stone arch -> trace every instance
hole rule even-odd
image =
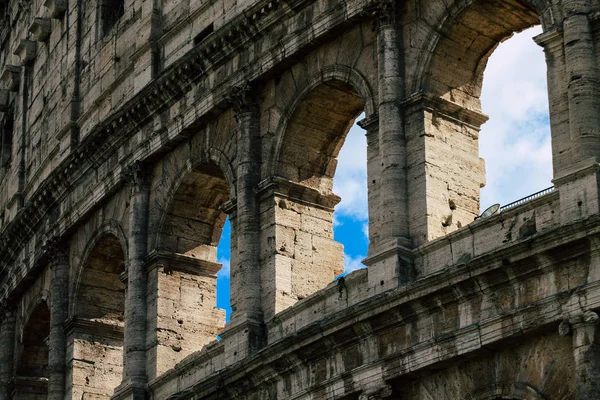
[[[40,299],[32,308],[25,323],[23,328],[16,369],[16,374],[18,377],[37,378],[42,378],[47,379],[49,375],[48,366],[48,358],[49,350],[47,341],[50,331],[50,311],[47,302]]]
[[[70,313],[73,316],[77,315],[76,309],[78,301],[76,295],[81,291],[80,287],[84,270],[92,252],[97,246],[99,241],[105,237],[112,237],[116,239],[120,245],[122,253],[123,262],[125,263],[128,258],[128,248],[126,235],[120,223],[114,220],[107,220],[96,230],[86,244],[82,253],[81,260],[82,260],[76,268],[75,277],[73,284],[72,297]]]
[[[472,110],[480,111],[479,97],[485,68],[489,57],[499,43],[509,38],[515,33],[544,22],[541,15],[547,15],[549,8],[545,1],[531,1],[525,2],[515,1],[503,2],[499,0],[488,1],[478,0],[456,1],[441,18],[438,27],[427,41],[428,51],[424,51],[420,60],[420,78],[416,82],[412,92],[423,91],[434,96],[438,96]],[[450,68],[453,73],[447,73]]]
[[[428,85],[429,72],[436,49],[440,49],[443,45],[442,41],[447,38],[457,23],[457,18],[465,11],[475,3],[480,3],[482,0],[456,0],[450,6],[446,8],[444,13],[438,17],[434,28],[425,41],[425,45],[418,58],[416,72],[417,77],[409,88],[408,93],[417,93],[423,91]],[[537,14],[544,31],[551,28],[555,24],[556,18],[556,13],[550,1],[544,0],[524,0]],[[499,42],[506,40],[516,32],[515,29],[501,39],[488,51],[484,61],[486,62],[488,57],[493,51]],[[485,63],[481,69],[485,69]],[[522,27],[520,30],[527,29]]]
[[[279,312],[325,287],[344,270],[344,246],[333,239],[333,214],[335,206],[341,198],[333,193],[333,178],[337,165],[337,156],[355,119],[364,111],[371,116],[375,114],[375,102],[372,91],[366,79],[356,71],[345,66],[335,65],[313,76],[294,94],[276,128],[273,155],[269,168],[270,178],[261,183],[258,188],[261,205],[261,224],[266,227],[262,232],[261,265],[263,276],[279,277],[264,279],[262,289],[264,316],[267,321]]]
[[[124,285],[121,281],[120,276],[125,270],[126,257],[123,244],[118,237],[111,232],[104,232],[93,241],[93,246],[86,252],[85,257],[79,272],[77,287],[74,300],[73,311],[75,317],[90,319],[109,320],[114,322],[123,321],[124,311]]]
[[[216,247],[226,216],[220,208],[228,199],[235,198],[235,175],[230,161],[223,153],[216,149],[205,150],[199,160],[189,160],[177,173],[177,177],[169,189],[167,196],[166,206],[161,216],[156,243],[157,251],[167,251],[202,258],[207,256],[214,262],[214,257],[210,257],[200,247],[210,251],[205,246]],[[176,220],[180,220],[191,231],[175,231]],[[211,211],[203,218],[198,207]],[[204,197],[201,204],[189,204],[189,202]],[[216,192],[203,184],[215,185]],[[182,215],[174,214],[179,210]],[[202,233],[194,238],[190,236]],[[187,235],[185,238],[176,234]],[[193,221],[199,222],[195,227]]]
[[[405,134],[411,156],[424,148],[428,150],[426,157],[409,157],[407,177],[409,194],[424,201],[411,203],[409,214],[413,244],[418,245],[442,236],[470,223],[480,212],[480,189],[485,186],[485,163],[479,156],[479,134],[481,125],[489,118],[482,113],[480,98],[484,72],[488,59],[499,43],[511,37],[514,33],[539,24],[553,14],[547,1],[456,0],[436,15],[435,7],[423,6],[431,20],[436,21],[428,38],[424,42],[414,79],[406,90],[414,94],[403,103],[403,111]],[[427,182],[424,186],[421,177]]]
[[[318,96],[320,91],[325,92],[329,91],[339,95],[347,94],[353,101],[349,108],[363,109],[367,116],[373,116],[376,112],[376,100],[367,79],[359,72],[349,67],[342,65],[335,65],[325,68],[318,74],[313,75],[303,87],[295,93],[290,103],[283,112],[284,116],[279,123],[275,135],[275,145],[273,161],[270,170],[272,176],[287,175],[281,169],[286,145],[290,140],[288,133],[290,126],[296,122],[294,118],[304,111],[303,108],[309,107],[308,103],[313,101],[313,97]],[[347,121],[342,134],[338,136],[334,147],[330,148],[331,156],[335,158],[348,131],[352,124],[347,122],[352,121],[361,113],[349,113],[356,114]],[[332,177],[335,170],[335,166],[323,172]],[[315,182],[308,182],[308,186],[315,186]],[[338,123],[343,123],[344,115],[342,117]],[[297,177],[302,181],[302,173]],[[296,181],[293,176],[285,176]],[[305,163],[310,165],[310,160]]]
[[[163,206],[160,214],[154,240],[155,246],[155,251],[162,251],[164,250],[173,251],[173,246],[165,245],[163,231],[169,217],[169,211],[172,207],[178,192],[190,177],[190,173],[204,166],[212,166],[219,170],[228,186],[228,196],[231,200],[236,198],[236,178],[235,169],[229,157],[222,151],[213,147],[211,147],[202,151],[199,157],[193,158],[189,158],[175,173],[175,178],[168,189],[164,198]]]
[[[547,398],[532,386],[526,383],[520,382],[498,382],[475,391],[463,399],[466,400],[544,400]]]
[[[119,224],[111,220],[105,222],[95,233],[84,249],[82,261],[78,267],[71,312],[72,316],[67,333],[68,350],[73,353],[67,357],[74,372],[67,377],[71,380],[67,386],[73,398],[83,398],[89,396],[96,398],[109,398],[122,379],[123,362],[125,297],[125,285],[122,280],[127,258],[127,249],[125,236]]]
[[[147,332],[153,345],[149,352],[148,376],[153,377],[159,376],[187,356],[215,339],[217,334],[224,327],[225,311],[216,308],[216,275],[222,266],[216,262],[216,250],[227,215],[222,208],[235,193],[235,176],[229,159],[221,152],[213,148],[202,152],[200,157],[187,160],[177,173],[176,178],[168,190],[164,209],[160,216],[155,248],[150,254],[147,266],[149,277],[148,311],[149,319]],[[173,297],[174,292],[181,294]]]

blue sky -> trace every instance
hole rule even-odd
[[[480,136],[480,156],[486,160],[486,186],[481,191],[481,210],[495,203],[506,204],[550,186],[552,174],[545,61],[542,49],[533,42],[532,37],[540,33],[542,28],[536,27],[523,32],[500,44],[490,58],[485,73],[481,98],[483,111],[491,117],[483,127]],[[338,165],[334,180],[334,192],[342,197],[334,215],[334,238],[345,246],[345,274],[365,266],[360,261],[366,257],[368,241],[367,221],[366,139],[361,128],[354,126],[350,131],[338,158]],[[218,275],[217,284],[217,307],[225,309],[229,320],[229,258],[230,230],[227,222],[218,249],[218,261],[224,265]]]

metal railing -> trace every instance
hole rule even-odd
[[[503,206],[500,208],[499,212],[501,212],[507,209],[515,207],[519,205],[527,202],[536,198],[538,198],[546,194],[553,192],[555,188],[556,187],[552,186],[543,190],[530,195]]]

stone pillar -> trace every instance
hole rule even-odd
[[[395,0],[377,0],[372,8],[377,28],[379,95],[378,107],[379,123],[378,131],[379,157],[379,171],[380,175],[378,184],[379,198],[378,204],[379,222],[376,227],[372,226],[379,234],[377,248],[371,248],[368,256],[364,263],[369,266],[369,288],[376,292],[388,290],[407,283],[414,279],[410,250],[413,246],[410,236],[408,217],[408,198],[406,174],[407,150],[400,102],[403,97],[403,67],[399,44],[400,32],[396,23],[396,15]]]
[[[596,162],[600,159],[600,84],[594,46],[594,39],[590,19],[590,15],[592,11],[591,0],[564,0],[563,5],[564,18],[563,26],[564,50],[568,83],[569,119],[571,139],[571,153],[573,166],[592,160]]]
[[[235,341],[241,344],[233,351],[235,358],[227,357],[229,361],[233,361],[254,353],[266,345],[261,288],[260,244],[258,239],[260,234],[260,225],[258,203],[254,190],[260,179],[261,160],[259,108],[253,97],[251,87],[247,86],[234,88],[227,96],[227,100],[234,109],[238,124],[237,137],[237,175],[236,190],[237,194],[236,211],[237,252],[236,263],[231,265],[231,296],[232,316],[226,330],[221,336],[225,338],[234,331],[241,332],[244,337]]]
[[[66,352],[67,345],[65,331],[65,322],[68,316],[69,260],[67,250],[57,243],[52,243],[47,245],[47,253],[50,257],[51,279],[51,295],[50,322],[48,366],[49,375],[48,384],[48,400],[64,400],[65,390]]]
[[[555,63],[548,66],[549,79],[558,80],[559,76],[554,76],[553,71],[558,66],[564,82],[560,85],[549,81],[551,112],[551,120],[568,121],[568,133],[566,127],[552,125],[554,177],[553,181],[560,194],[561,223],[565,224],[600,213],[600,167],[598,163],[600,156],[600,79],[594,45],[594,39],[591,24],[592,0],[564,0],[563,5],[563,19],[562,30],[549,31],[536,38],[537,42],[545,47],[547,58]],[[554,103],[563,103],[562,109],[567,109],[558,115],[552,115],[556,112]],[[564,93],[561,98],[555,93],[559,91]],[[564,57],[554,55],[562,52]]]
[[[225,321],[225,311],[216,308],[216,275],[222,266],[216,262],[169,252],[152,252],[147,260],[148,280],[148,342],[147,367],[148,379],[152,380],[161,375],[193,352],[201,350],[207,344],[216,340],[216,336],[223,328]]]
[[[258,187],[261,204],[261,227],[260,231],[263,301],[266,321],[270,320],[274,315],[330,284],[338,274],[343,272],[344,253],[342,244],[334,241],[333,234],[333,211],[340,198],[334,194],[324,195],[314,188],[279,177],[272,177],[261,182]]]
[[[108,398],[113,394],[114,390],[122,381],[123,369],[123,326],[112,321],[73,317],[67,320],[65,330],[67,337],[67,363],[69,367],[66,374],[66,400],[85,399]]]
[[[556,177],[563,175],[571,166],[571,144],[569,118],[568,83],[565,77],[567,76],[563,46],[564,42],[562,30],[556,28],[542,33],[533,39],[544,51],[547,70],[547,81],[549,105],[549,112],[552,142],[552,154],[553,176]]]
[[[14,311],[7,308],[2,311],[4,312],[0,316],[0,400],[9,400],[8,384],[13,376],[13,366],[15,337],[15,325],[16,317]]]
[[[559,332],[563,337],[572,333],[573,341],[573,352],[575,364],[576,396],[577,400],[600,399],[600,331],[599,326],[600,318],[595,312],[587,311],[582,315],[570,318],[568,321],[563,321],[559,327]]]
[[[379,0],[376,7],[377,29],[379,93],[378,113],[379,117],[379,142],[381,170],[380,185],[380,202],[381,224],[379,228],[382,241],[396,239],[401,239],[401,243],[410,247],[407,202],[407,191],[405,171],[406,163],[406,146],[400,102],[403,97],[403,70],[399,45],[399,39],[400,33],[396,25],[396,17],[395,0]]]
[[[481,125],[487,121],[487,116],[478,111],[470,109],[433,95],[420,93],[410,97],[403,102],[408,149],[407,167],[408,187],[410,195],[409,202],[411,232],[413,243],[418,246],[454,231],[472,222],[480,213],[479,193],[485,182],[485,163],[479,156],[479,133]]]
[[[358,125],[366,131],[367,145],[367,173],[368,195],[369,239],[369,254],[373,253],[379,243],[380,233],[378,228],[381,222],[380,214],[378,182],[381,175],[379,153],[379,122],[378,115],[372,115],[358,122]]]
[[[128,240],[128,261],[125,308],[124,347],[124,381],[118,391],[126,388],[131,391],[131,399],[144,399],[147,384],[146,363],[147,274],[145,260],[147,253],[147,236],[149,193],[150,189],[148,171],[148,167],[136,161],[133,165],[129,166],[125,175],[130,187],[129,233]]]

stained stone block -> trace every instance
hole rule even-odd
[[[5,65],[4,69],[0,78],[4,83],[6,89],[12,92],[15,92],[19,90],[20,78],[20,74],[21,70],[20,67],[13,65]]]
[[[59,19],[63,16],[67,9],[68,4],[66,0],[45,0],[44,6],[49,10],[51,18]]]
[[[51,30],[51,20],[48,18],[34,18],[34,19],[29,28],[29,32],[33,35],[38,42],[46,42],[50,36]]]
[[[22,65],[29,65],[35,60],[36,56],[37,44],[35,41],[27,40],[21,40],[14,53],[16,55],[20,58]]]
[[[8,90],[4,89],[0,89],[0,112],[4,112],[8,111],[9,107],[10,92]]]

